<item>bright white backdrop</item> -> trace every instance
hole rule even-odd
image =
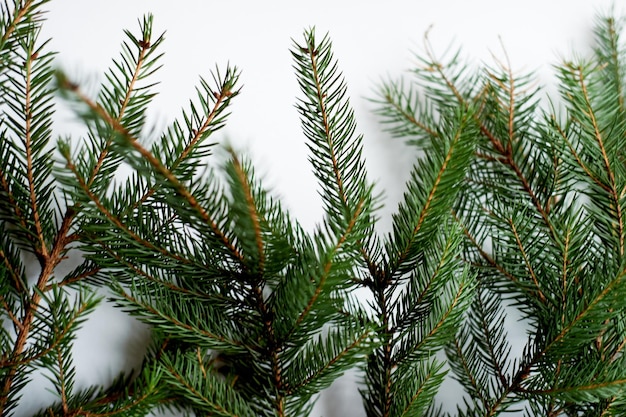
[[[365,155],[369,172],[385,195],[386,208],[382,213],[381,232],[389,229],[389,215],[402,195],[403,186],[416,155],[414,150],[381,131],[369,100],[381,78],[398,78],[416,63],[415,54],[423,50],[423,35],[431,25],[430,40],[436,51],[442,52],[451,44],[463,47],[464,54],[478,64],[493,62],[492,54],[501,57],[503,44],[515,71],[536,71],[538,83],[553,92],[552,65],[576,51],[583,55],[590,51],[594,17],[614,5],[618,14],[625,12],[626,0],[448,0],[426,1],[318,0],[314,2],[234,0],[230,1],[102,0],[52,0],[42,36],[52,38],[51,47],[60,52],[58,64],[68,72],[88,77],[99,76],[119,54],[124,28],[136,32],[138,19],[148,12],[154,13],[155,33],[166,32],[164,67],[157,76],[162,83],[151,113],[152,123],[161,126],[176,117],[192,95],[199,76],[208,76],[211,69],[229,62],[242,69],[243,91],[234,103],[229,124],[216,138],[250,154],[260,172],[305,227],[312,227],[321,217],[321,206],[307,161],[305,144],[294,105],[298,90],[289,51],[293,39],[300,40],[303,29],[315,25],[319,35],[330,31],[335,52],[347,81],[360,132],[364,134]],[[135,366],[147,342],[147,330],[106,304],[100,308],[85,325],[76,344],[78,383],[108,383],[120,370]],[[315,416],[364,416],[357,390],[346,378],[325,394],[316,408]],[[16,416],[28,416],[51,398],[41,377],[28,387],[25,399]],[[60,111],[55,129],[59,135],[76,130],[68,114]],[[459,395],[451,383],[440,398],[450,407]]]

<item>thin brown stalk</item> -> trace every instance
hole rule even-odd
[[[508,219],[508,222],[515,237],[516,243],[524,260],[524,263],[529,273],[536,288],[537,294],[540,298],[541,302],[545,304],[547,300],[541,289],[538,279],[531,262],[526,251],[523,243],[520,237],[516,226],[512,219]]]
[[[240,162],[233,152],[231,155],[237,176],[243,188],[244,193],[249,214],[253,224],[255,238],[259,259],[259,273],[262,274],[264,270],[265,262],[265,253],[262,229],[260,223],[260,217],[257,211],[256,206],[248,178]]]
[[[622,257],[624,254],[624,224],[619,192],[616,182],[615,177],[604,142],[604,138],[594,112],[585,80],[585,76],[581,66],[574,69],[578,76],[576,77],[579,81],[580,87],[585,100],[586,114],[589,117],[594,129],[594,135],[600,149],[609,182],[609,193],[615,207],[616,212],[617,230],[616,232],[619,238],[619,252]]]
[[[318,53],[316,49],[313,48],[313,45],[309,45],[307,50],[310,60],[316,87],[317,99],[319,105],[325,131],[324,131],[326,140],[330,150],[332,167],[336,183],[340,198],[345,207],[349,207],[348,199],[344,186],[339,163],[335,154],[335,149],[334,136],[329,121],[329,116],[326,104],[327,95],[322,89],[322,83],[320,79],[317,57]]]
[[[4,33],[0,42],[0,45],[4,45],[8,40],[16,29],[20,22],[25,18],[31,7],[34,1],[35,0],[28,0],[15,12],[13,14],[14,17],[12,21],[8,26],[6,32]]]
[[[415,239],[421,229],[421,227],[427,216],[431,205],[437,193],[444,174],[445,174],[451,159],[461,136],[461,132],[459,129],[455,134],[455,136],[446,155],[442,165],[421,211],[420,211],[418,220],[409,239],[406,243],[406,245],[397,258],[396,267],[402,264],[408,256]]]
[[[439,137],[439,133],[431,129],[423,123],[416,119],[415,115],[408,112],[400,106],[400,104],[393,100],[392,96],[386,93],[385,99],[389,105],[391,105],[404,119],[429,135],[433,137]]]
[[[211,229],[218,238],[237,260],[243,263],[243,256],[206,210],[183,184],[178,179],[171,170],[164,166],[150,151],[140,144],[136,137],[130,134],[127,129],[116,120],[111,117],[103,108],[81,92],[77,86],[68,83],[65,87],[71,89],[83,103],[85,103],[94,113],[108,124],[120,135],[125,139],[132,148],[136,151],[161,175],[173,186],[180,195]],[[231,91],[224,91],[219,94],[227,95],[231,95]]]
[[[361,201],[357,207],[356,211],[353,215],[351,220],[343,234],[339,238],[331,252],[330,260],[324,265],[323,272],[317,284],[316,290],[309,300],[306,306],[295,321],[293,328],[297,328],[300,324],[310,312],[325,286],[328,277],[333,263],[333,256],[342,246],[344,244],[356,223],[364,205],[364,201]]]

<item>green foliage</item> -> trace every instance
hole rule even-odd
[[[478,289],[466,319],[454,340],[446,349],[451,372],[468,394],[457,415],[488,416],[523,408],[526,416],[588,415],[621,415],[625,412],[623,403],[626,374],[623,367],[624,329],[624,221],[625,175],[624,46],[618,35],[623,30],[620,22],[608,17],[600,19],[596,30],[597,47],[591,59],[565,63],[558,67],[564,111],[552,113],[541,108],[537,90],[532,87],[532,75],[516,76],[505,62],[470,75],[456,54],[445,64],[429,50],[423,68],[415,72],[426,98],[419,100],[416,90],[403,88],[403,82],[390,83],[381,89],[380,111],[393,133],[430,151],[440,139],[434,128],[451,109],[473,107],[478,111],[471,115],[479,131],[476,150],[452,213],[465,238],[462,260],[478,275]],[[519,311],[527,325],[528,340],[519,356],[513,355],[505,324],[506,315]]]
[[[202,80],[196,100],[183,115],[185,125],[176,122],[153,144],[144,144],[141,135],[99,102],[124,99],[105,96],[92,101],[62,75],[59,80],[93,132],[106,132],[106,141],[90,141],[94,148],[73,150],[67,141],[60,147],[72,174],[62,179],[84,202],[82,231],[92,246],[85,248],[87,262],[100,266],[95,281],[107,281],[114,270],[118,305],[152,326],[155,346],[151,359],[162,364],[165,380],[180,399],[175,405],[199,414],[236,415],[306,415],[318,393],[346,371],[362,361],[375,345],[375,326],[358,306],[347,301],[355,285],[355,261],[360,258],[359,246],[371,230],[372,197],[360,156],[360,137],[354,135],[354,122],[327,38],[317,45],[313,30],[306,33],[304,45],[293,46],[304,98],[299,106],[329,215],[312,234],[305,233],[258,181],[250,163],[233,152],[219,171],[212,167],[200,178],[200,161],[208,154],[210,135],[223,126],[229,102],[239,94],[237,68],[214,72],[213,85]],[[108,177],[109,186],[95,192],[84,173],[92,169],[87,163],[104,148],[122,157],[138,173],[118,184]],[[144,24],[143,40],[133,42],[141,47],[149,35]],[[108,81],[135,78],[115,74]],[[105,93],[126,91],[122,88],[104,88]],[[91,153],[91,158],[73,157]]]
[[[68,193],[55,178],[62,170],[53,162],[50,143],[55,91],[53,63],[54,55],[39,38],[44,2],[16,1],[11,4],[4,2],[0,7],[0,87],[1,91],[0,152],[0,316],[4,325],[0,334],[0,415],[11,416],[19,402],[27,400],[28,383],[35,372],[41,372],[50,382],[49,389],[57,396],[57,401],[41,413],[47,415],[66,415],[78,413],[119,411],[122,415],[143,415],[160,401],[158,372],[129,382],[132,375],[120,375],[119,382],[104,390],[99,387],[76,387],[75,382],[76,371],[72,358],[72,346],[78,330],[99,302],[95,287],[88,285],[99,267],[89,261],[65,275],[61,275],[66,257],[78,257],[84,246],[78,242],[83,238],[82,200],[74,193]],[[103,147],[99,158],[94,155],[84,155],[84,170],[90,173],[90,185],[96,193],[97,185],[93,180],[110,176],[112,163]],[[93,141],[99,141],[101,136],[95,133],[89,137]]]
[[[456,114],[446,115],[446,121],[438,128],[437,137],[439,141],[414,169],[404,199],[394,217],[393,233],[380,244],[386,249],[370,262],[370,275],[364,281],[374,295],[373,308],[378,317],[380,338],[383,343],[370,357],[366,372],[367,389],[364,393],[366,410],[370,416],[420,415],[431,404],[446,371],[437,363],[435,356],[451,339],[462,320],[463,314],[471,302],[474,284],[473,276],[459,259],[462,241],[460,229],[448,221],[450,209],[472,158],[476,133],[471,110],[466,109]]]
[[[622,23],[606,17],[597,24],[597,47],[591,59],[563,63],[559,68],[563,111],[542,108],[532,75],[516,76],[505,61],[476,71],[461,62],[460,52],[438,60],[428,45],[412,82],[392,81],[380,86],[377,112],[391,133],[424,151],[414,165],[388,235],[375,231],[380,199],[367,175],[362,142],[329,37],[308,29],[291,50],[301,95],[296,104],[325,212],[313,231],[304,230],[256,175],[252,161],[229,149],[224,161],[214,164],[215,133],[227,124],[231,101],[240,94],[238,68],[218,67],[200,83],[181,117],[157,135],[146,124],[146,114],[156,93],[154,75],[160,67],[163,36],[154,36],[150,14],[141,19],[137,36],[130,31],[95,97],[85,93],[80,83],[53,69],[54,54],[38,39],[45,2],[17,1],[0,5],[0,110],[0,312],[4,325],[0,331],[0,414],[10,416],[24,399],[33,373],[42,371],[57,399],[37,415],[144,416],[163,409],[182,414],[229,416],[309,416],[319,394],[350,369],[358,369],[363,378],[360,388],[367,416],[441,416],[451,414],[436,406],[435,397],[445,379],[453,376],[464,390],[455,416],[493,416],[521,409],[527,416],[589,416],[626,414],[624,402],[626,329],[625,214],[626,184],[624,83],[626,50],[619,37]],[[72,348],[79,328],[100,302],[97,291],[104,284],[116,305],[150,326],[152,341],[139,370],[118,376],[110,386],[77,387]],[[85,138],[58,140],[60,164],[52,158],[51,127],[56,93],[72,105],[86,126]],[[527,344],[518,353],[507,331],[510,315],[521,315],[527,329]],[[72,271],[58,273],[66,257],[82,260]],[[356,297],[356,289],[370,293],[365,303]]]
[[[209,136],[225,124],[228,103],[238,95],[238,69],[215,70],[212,84],[202,81],[196,100],[183,115],[185,125],[176,122],[153,144],[106,106],[107,101],[123,102],[124,97],[110,97],[111,91],[125,92],[124,87],[102,89],[109,95],[92,100],[61,74],[58,81],[87,124],[94,139],[106,135],[104,141],[91,140],[92,148],[75,150],[65,141],[60,149],[72,174],[61,179],[84,202],[82,230],[89,244],[85,248],[86,264],[99,266],[94,281],[108,281],[114,272],[118,305],[152,327],[155,343],[149,361],[160,363],[171,390],[180,399],[171,404],[200,414],[235,415],[308,415],[320,391],[349,369],[361,366],[367,374],[366,405],[371,414],[418,414],[429,406],[446,373],[435,356],[452,338],[471,302],[475,279],[460,260],[461,230],[449,220],[449,212],[473,155],[477,131],[471,106],[445,115],[436,129],[441,140],[414,170],[390,236],[382,238],[374,233],[377,199],[367,178],[361,142],[346,94],[346,87],[333,57],[328,36],[317,42],[314,29],[305,31],[303,43],[295,42],[292,52],[302,96],[297,106],[327,214],[315,230],[306,233],[281,207],[256,177],[251,163],[232,151],[223,166],[202,168],[199,163],[210,150]],[[137,172],[125,180],[107,179],[108,186],[95,192],[87,176],[91,161],[103,148],[127,162]],[[350,294],[361,285],[372,290],[374,318]],[[108,81],[136,79],[118,74],[108,77]],[[143,46],[149,34],[144,27],[142,40],[133,43]],[[115,71],[132,66],[117,64]]]

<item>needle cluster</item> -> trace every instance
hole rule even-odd
[[[216,147],[217,133],[228,121],[230,103],[241,94],[237,67],[220,67],[198,82],[196,94],[173,123],[158,133],[146,123],[146,114],[156,94],[154,75],[159,69],[164,37],[153,33],[151,15],[140,20],[138,32],[127,31],[120,55],[111,65],[97,94],[87,94],[81,82],[54,70],[54,55],[39,37],[46,1],[3,2],[0,17],[0,340],[0,415],[11,416],[28,397],[28,384],[37,372],[46,376],[57,399],[38,413],[43,416],[143,416],[166,409],[176,414],[223,416],[309,416],[320,393],[349,370],[359,371],[363,409],[368,416],[494,416],[517,410],[527,416],[585,416],[626,415],[626,326],[626,282],[625,241],[626,168],[625,49],[619,37],[621,23],[609,17],[598,21],[594,56],[558,66],[562,108],[545,110],[531,75],[516,75],[505,60],[477,70],[461,63],[460,54],[438,59],[428,46],[410,81],[384,82],[375,101],[378,114],[391,133],[419,149],[389,234],[376,232],[381,200],[367,174],[363,145],[330,39],[308,28],[291,49],[300,94],[296,104],[325,213],[313,230],[305,230],[255,174],[253,162],[230,148],[220,164],[210,157]],[[72,353],[77,331],[101,300],[103,286],[116,306],[149,326],[152,341],[139,370],[120,375],[110,386],[78,387]],[[52,139],[53,112],[59,95],[72,107],[85,127],[84,137]],[[455,413],[437,406],[436,395],[445,379],[452,377],[461,385]],[[525,347],[514,350],[506,326],[511,315],[521,317],[528,331]],[[66,259],[80,260],[77,267],[65,268]]]

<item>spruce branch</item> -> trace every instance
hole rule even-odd
[[[193,211],[197,213],[204,223],[208,225],[216,236],[230,251],[233,257],[241,262],[242,257],[230,241],[228,236],[221,229],[211,214],[210,210],[202,206],[191,192],[169,167],[164,164],[157,156],[144,146],[140,142],[121,122],[111,116],[104,107],[92,100],[80,91],[77,86],[62,78],[61,86],[76,95],[77,100],[85,104],[90,115],[88,117],[98,119],[111,129],[114,137],[118,140],[120,145],[132,149],[137,155],[129,160],[137,169],[146,168],[142,166],[147,162],[156,175],[160,177],[174,189],[176,193],[182,197]],[[228,104],[226,98],[234,95],[230,88],[237,79],[236,70],[227,72],[227,78],[221,83],[215,108]],[[108,219],[123,229],[124,225],[110,214]],[[77,174],[76,176],[81,188],[86,191],[86,184]],[[96,205],[100,206],[99,201],[95,195],[87,195]],[[195,146],[192,144],[183,150],[182,154],[186,154]],[[215,121],[212,117],[207,117],[205,125]],[[102,206],[100,211],[106,211],[106,207]],[[180,155],[180,160],[184,159],[184,155]],[[73,165],[68,161],[71,170]],[[198,140],[194,138],[193,144]],[[216,122],[221,123],[221,119]],[[211,112],[210,116],[215,115]]]
[[[383,345],[369,358],[366,374],[367,389],[362,391],[368,416],[414,415],[429,408],[446,373],[434,358],[434,353],[442,349],[453,336],[470,304],[473,292],[473,278],[458,260],[461,243],[459,230],[453,225],[446,225],[460,186],[473,157],[477,131],[470,108],[459,108],[441,115],[440,124],[429,150],[414,168],[405,193],[405,199],[394,216],[393,232],[384,244],[386,257],[381,260],[382,267],[368,281],[375,300],[373,306],[378,316],[379,326],[378,335]],[[405,375],[421,379],[413,380]]]
[[[415,264],[416,254],[421,248],[421,239],[429,237],[448,214],[454,197],[455,190],[459,185],[464,174],[464,169],[469,163],[473,151],[471,111],[464,112],[462,110],[456,115],[450,115],[442,125],[440,135],[449,138],[438,149],[434,148],[431,154],[425,156],[426,160],[423,165],[414,169],[405,196],[406,201],[400,205],[398,214],[394,218],[394,237],[393,246],[389,252],[390,261],[389,274],[401,274],[414,268]],[[424,221],[433,218],[432,222]]]
[[[33,372],[42,370],[57,398],[38,415],[142,416],[165,407],[174,412],[230,416],[274,416],[309,415],[319,393],[352,367],[365,374],[361,391],[368,416],[444,416],[433,401],[448,372],[466,389],[455,413],[460,416],[495,416],[524,407],[525,415],[624,415],[626,326],[624,240],[624,208],[626,191],[624,84],[622,20],[602,17],[596,31],[598,45],[592,58],[563,63],[559,69],[564,114],[542,109],[532,75],[516,75],[504,51],[504,59],[477,71],[462,62],[459,50],[437,58],[428,41],[412,83],[391,80],[379,86],[378,112],[389,131],[424,151],[414,165],[388,236],[374,233],[378,199],[367,177],[362,142],[328,35],[319,41],[311,28],[291,50],[302,96],[296,104],[326,213],[314,231],[306,232],[256,176],[252,162],[232,149],[219,167],[207,159],[215,146],[215,134],[227,124],[231,101],[239,95],[239,70],[228,65],[203,78],[181,116],[152,141],[146,132],[146,115],[155,96],[163,36],[154,36],[152,15],[139,20],[138,34],[126,30],[121,56],[113,62],[96,97],[60,71],[54,86],[53,55],[39,39],[44,1],[17,1],[0,4],[0,316],[6,325],[0,330],[0,414],[11,415],[26,390]],[[71,353],[77,331],[100,301],[94,290],[108,284],[115,305],[151,326],[152,344],[137,372],[120,375],[111,386],[78,387]],[[63,167],[51,158],[50,139],[56,89],[70,101],[89,131],[78,145],[69,138],[58,142]],[[527,341],[521,353],[515,355],[506,322],[515,309],[527,326]],[[84,262],[60,277],[59,265],[79,251]],[[353,294],[360,285],[370,292],[369,312]],[[124,163],[134,170],[128,177],[116,178]],[[39,269],[32,276],[27,256],[33,256]]]
[[[425,129],[432,122],[433,116],[450,107],[450,101],[476,107],[473,117],[479,132],[475,155],[451,212],[466,239],[462,257],[478,274],[479,284],[474,306],[447,354],[451,369],[469,396],[464,407],[459,406],[459,416],[497,415],[527,400],[528,415],[599,415],[619,410],[623,373],[619,371],[624,343],[622,298],[623,256],[623,130],[624,122],[621,62],[623,54],[615,19],[607,18],[598,26],[596,56],[587,61],[564,63],[559,70],[567,116],[563,119],[540,110],[530,76],[515,76],[507,59],[473,78],[463,76],[465,68],[458,70],[456,54],[450,67],[441,64],[427,46],[426,69],[416,71],[428,99],[418,99],[415,91],[395,93],[398,83],[382,90],[386,95],[380,101],[382,115],[387,118],[391,131],[425,147],[429,153],[440,139]],[[530,327],[528,342],[521,356],[512,359],[507,333],[500,328],[510,308],[518,308]]]
[[[619,132],[624,124],[624,113],[614,104],[620,100],[620,90],[606,90],[595,97],[591,97],[592,92],[597,91],[602,75],[606,70],[595,69],[587,66],[570,64],[563,69],[562,78],[566,94],[571,94],[571,117],[576,130],[580,129],[579,134],[566,134],[564,139],[577,163],[593,181],[589,194],[600,210],[612,212],[614,219],[606,226],[608,235],[605,239],[618,239],[617,256],[622,257],[624,253],[624,214],[622,208],[624,196],[624,174],[623,163],[620,159],[621,152],[616,141],[619,135],[612,132]],[[578,146],[572,141],[579,142]]]
[[[305,32],[305,44],[295,43],[292,53],[300,87],[305,96],[299,103],[297,107],[302,116],[302,124],[311,154],[310,160],[320,183],[331,227],[338,228],[349,222],[360,200],[371,200],[371,186],[367,183],[364,162],[362,158],[362,136],[354,136],[356,128],[353,111],[346,96],[347,88],[338,70],[337,63],[333,58],[330,39],[326,36],[318,43],[315,38],[315,29]],[[368,219],[365,212],[361,219]]]
[[[200,144],[213,132],[224,126],[226,106],[236,94],[237,69],[214,75],[215,87],[203,81],[197,95],[201,106],[191,105],[191,115],[183,114],[189,135],[185,135],[177,122],[150,148],[106,108],[83,93],[79,86],[61,76],[58,83],[76,104],[79,112],[97,131],[111,132],[111,150],[118,153],[137,171],[114,197],[94,193],[81,170],[76,168],[68,145],[62,148],[71,175],[64,179],[84,199],[84,213],[91,220],[83,235],[103,250],[89,256],[103,275],[115,270],[122,285],[114,285],[119,305],[152,326],[158,340],[172,341],[156,358],[180,398],[195,398],[189,405],[195,412],[210,411],[226,416],[237,412],[222,403],[235,396],[241,399],[242,413],[279,416],[303,413],[310,409],[315,396],[373,348],[373,332],[362,313],[346,302],[347,291],[353,286],[354,260],[359,258],[359,242],[371,224],[363,219],[370,210],[370,187],[366,185],[360,157],[360,138],[352,138],[353,113],[342,101],[346,87],[336,81],[335,69],[324,75],[332,57],[329,46],[323,43],[323,63],[309,63],[312,72],[300,76],[312,76],[320,94],[312,97],[323,110],[324,137],[310,137],[318,147],[316,157],[333,167],[322,181],[332,181],[338,197],[328,219],[312,236],[307,236],[258,182],[249,163],[232,152],[223,169],[226,182],[220,185],[218,176],[197,179],[201,159],[207,155],[207,146]],[[186,362],[165,361],[173,353],[197,352]],[[303,108],[304,128],[318,118],[318,112]],[[217,355],[224,366],[217,368],[211,366],[210,355]],[[222,384],[203,384],[207,378],[226,378]],[[328,325],[338,326],[338,331],[321,332]],[[304,35],[316,49],[311,32]],[[193,276],[203,276],[199,282],[189,279]],[[313,369],[312,362],[319,362],[319,368]],[[156,215],[143,217],[144,212]]]
[[[624,112],[624,98],[625,94],[623,85],[625,77],[623,62],[626,51],[620,37],[620,35],[624,28],[624,17],[600,16],[597,20],[595,30],[595,35],[598,40],[598,44],[595,50],[598,61],[606,65],[606,71],[602,71],[605,78],[605,82],[610,85],[612,90],[616,91],[620,110]]]
[[[58,403],[49,407],[47,413],[72,414],[77,403],[85,407],[98,391],[97,387],[88,388],[84,396],[74,385],[74,369],[71,353],[75,335],[88,314],[98,303],[94,288],[84,284],[98,270],[92,266],[77,269],[76,273],[58,277],[58,265],[84,247],[79,244],[81,203],[65,193],[57,179],[59,168],[53,162],[50,144],[55,93],[53,64],[54,54],[48,51],[48,42],[40,42],[38,37],[44,22],[41,8],[46,2],[15,1],[13,7],[4,2],[2,18],[3,34],[2,38],[0,84],[3,94],[0,139],[0,228],[2,232],[0,255],[2,275],[2,316],[9,319],[12,332],[3,328],[0,376],[0,414],[11,415],[21,398],[34,371],[42,370],[49,380],[52,392],[57,393]],[[39,270],[27,273],[26,258],[30,253],[38,262]],[[152,407],[156,401],[156,391],[140,387],[137,392],[152,401]],[[111,411],[114,404],[101,396],[101,406]],[[111,387],[108,392],[113,395],[127,387]],[[78,291],[79,297],[72,300],[72,291]],[[102,167],[108,162],[103,155]],[[124,404],[131,398],[126,395]]]

